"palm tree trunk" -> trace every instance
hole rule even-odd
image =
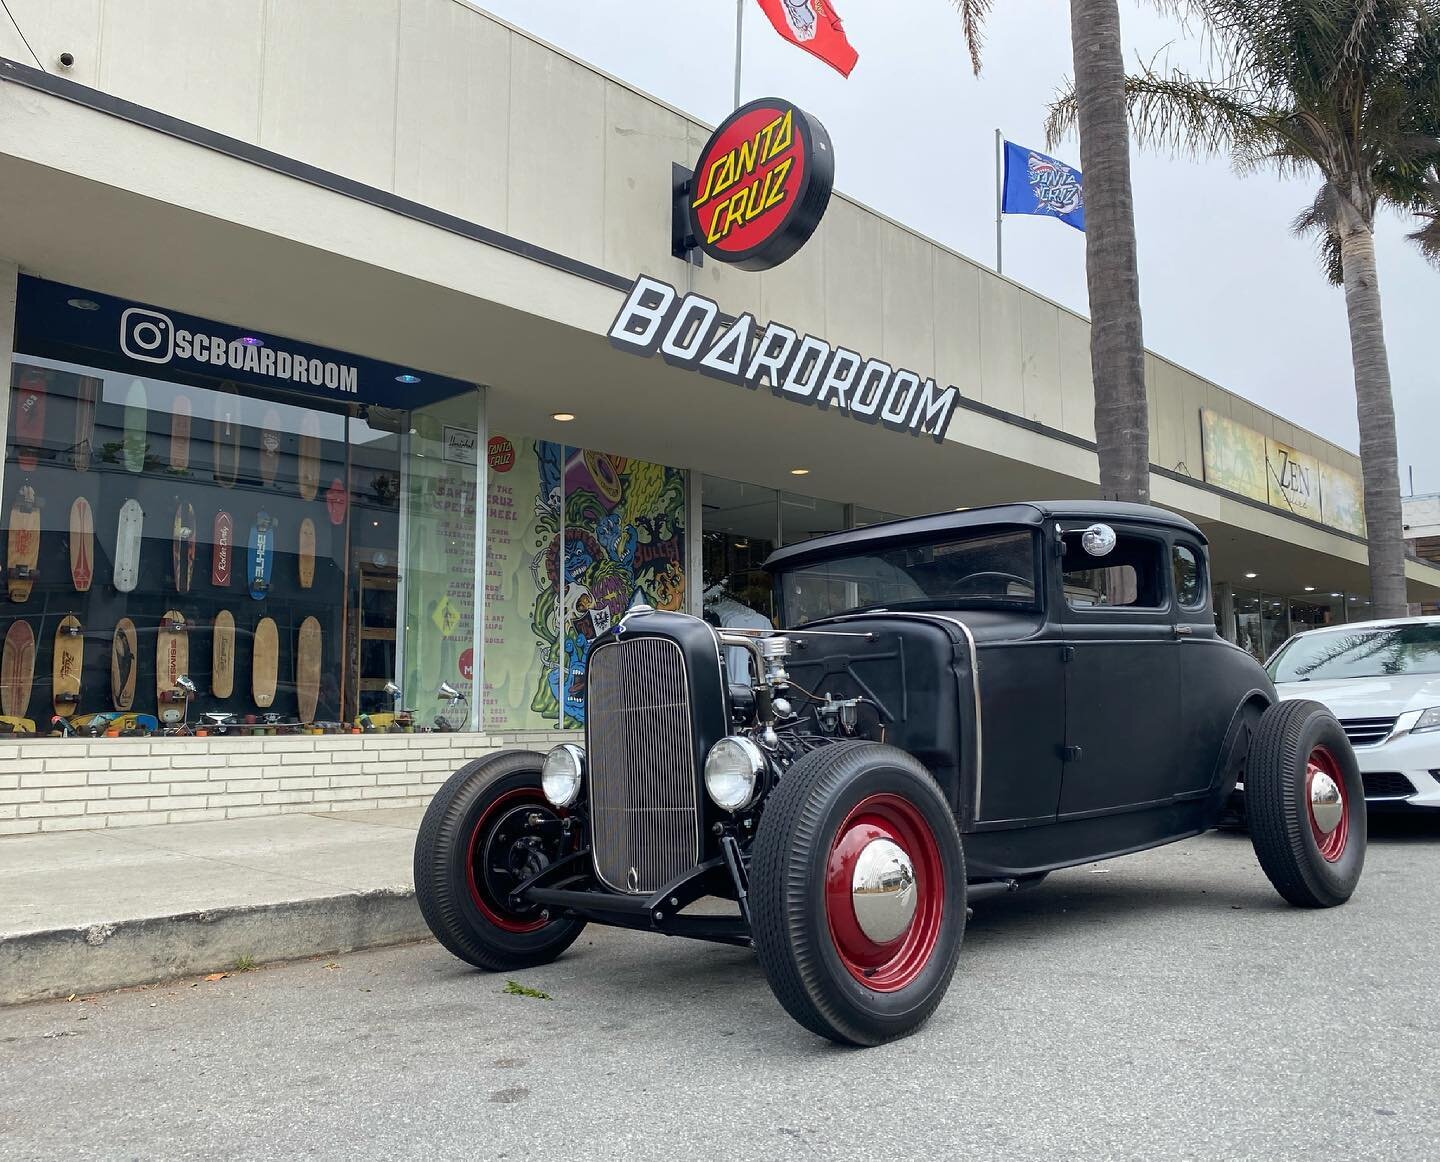
[[[1373,230],[1353,209],[1343,208],[1340,228],[1343,277],[1351,344],[1360,437],[1360,446],[1373,608],[1376,617],[1400,617],[1407,612],[1404,544],[1395,417],[1376,266]]]
[[[1072,41],[1081,164],[1085,199],[1087,276],[1092,324],[1091,353],[1101,493],[1104,498],[1148,503],[1150,498],[1147,400],[1144,379],[1144,359],[1118,0],[1071,0]]]

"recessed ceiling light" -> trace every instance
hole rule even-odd
[[[421,383],[421,378],[415,375],[408,373],[395,376],[395,380],[400,383],[410,385]]]
[[[1311,586],[1307,586],[1303,588],[1305,592],[1314,592],[1317,587]]]
[[[1333,598],[1338,598],[1344,595],[1340,592],[1333,592],[1329,594]]]
[[[574,421],[576,417],[575,413],[563,412],[551,413],[552,420],[562,423],[566,423]]]
[[[257,347],[265,345],[263,340],[255,336],[246,335],[241,337],[240,341],[243,345]]]
[[[99,304],[93,300],[82,298],[71,298],[67,300],[67,304],[73,308],[86,311],[95,311],[99,310]]]
[[[811,469],[805,468],[794,468],[790,470],[790,474],[796,476],[802,476],[810,474]]]
[[[1256,579],[1258,576],[1258,574],[1254,572],[1247,572],[1245,575],[1246,579]]]

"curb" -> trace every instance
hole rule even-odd
[[[274,904],[251,905],[0,937],[0,1006],[94,992],[231,969],[244,956],[259,964],[415,941],[431,936],[416,903],[413,887],[356,892]]]

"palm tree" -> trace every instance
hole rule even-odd
[[[1295,219],[1297,232],[1317,235],[1327,272],[1344,287],[1358,412],[1372,595],[1377,617],[1401,616],[1406,612],[1405,562],[1395,421],[1375,256],[1374,228],[1377,209],[1386,206],[1421,217],[1423,224],[1411,237],[1433,259],[1440,254],[1440,0],[1184,0],[1178,5],[1200,20],[1211,49],[1213,77],[1147,68],[1126,80],[1128,111],[1139,141],[1198,155],[1228,153],[1241,173],[1267,168],[1286,176],[1319,171],[1320,187],[1313,203]],[[1084,121],[1078,74],[1076,85],[1053,105],[1049,129],[1054,134]]]
[[[1140,302],[1118,0],[1070,0],[1075,106],[1078,120],[1086,218],[1086,262],[1091,322],[1091,357],[1095,399],[1095,424],[1102,497],[1146,503],[1150,500],[1148,421]],[[973,66],[979,73],[984,24],[993,0],[952,0],[961,15]]]

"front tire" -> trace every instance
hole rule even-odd
[[[955,969],[966,922],[966,883],[963,851],[952,810],[928,770],[902,750],[872,743],[845,743],[826,746],[803,757],[788,770],[764,809],[754,845],[750,875],[752,926],[757,957],[776,997],[793,1018],[816,1034],[844,1044],[872,1046],[909,1034],[926,1021],[943,998]]]
[[[541,787],[542,755],[526,751],[505,751],[476,760],[457,770],[435,795],[418,830],[414,859],[415,894],[423,917],[438,941],[454,955],[479,968],[498,973],[552,962],[570,946],[584,928],[584,921],[573,918],[550,919],[540,908],[514,908],[507,891],[562,855],[557,812],[544,797]]]
[[[1363,782],[1352,750],[1342,727],[1325,706],[1313,701],[1297,700],[1278,703],[1264,713],[1253,737],[1245,775],[1246,811],[1253,845],[1262,868],[1278,892],[1291,904],[1301,907],[1331,907],[1347,902],[1357,885],[1363,868],[1367,841],[1367,821]]]

